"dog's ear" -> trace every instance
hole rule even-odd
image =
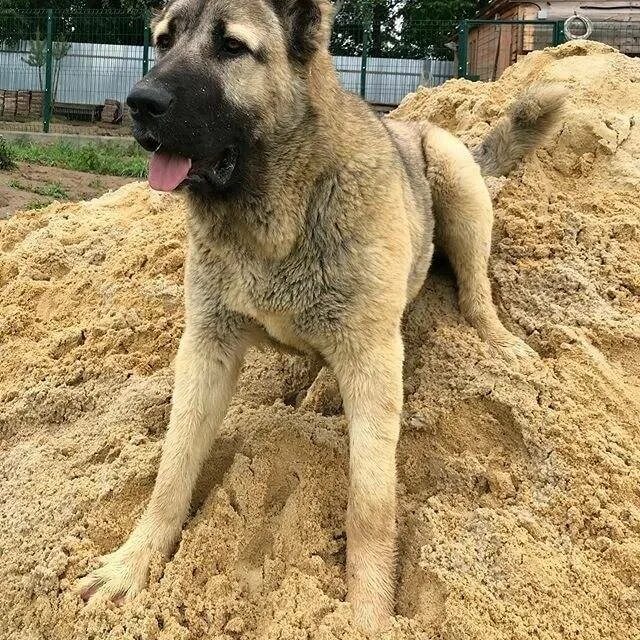
[[[161,21],[164,15],[165,11],[164,7],[160,8],[152,8],[150,15],[150,23],[149,25],[152,32],[156,29],[157,26]]]
[[[328,0],[272,0],[288,37],[289,54],[295,61],[305,64],[317,51],[328,47],[332,18],[332,9]]]
[[[320,8],[316,0],[297,0],[290,5],[290,20],[289,45],[290,53],[294,59],[305,62],[316,52],[320,45],[318,41],[318,36],[321,29],[321,22],[322,18]]]

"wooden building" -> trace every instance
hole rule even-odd
[[[591,39],[611,44],[629,56],[640,56],[640,0],[586,0],[580,3],[573,0],[552,0],[536,2],[528,2],[517,0],[493,0],[479,12],[475,19],[482,20],[511,21],[516,20],[538,20],[547,22],[533,25],[483,24],[470,22],[467,52],[467,76],[481,80],[495,80],[503,70],[531,51],[554,45],[557,35],[555,25],[576,14],[588,18],[592,28]],[[573,28],[575,34],[581,34],[582,25],[576,23]]]

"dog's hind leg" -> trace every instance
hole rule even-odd
[[[461,312],[484,340],[507,356],[535,356],[535,352],[521,340],[510,333],[501,323],[492,300],[491,287],[487,272],[493,221],[493,211],[491,199],[479,167],[464,144],[451,134],[434,125],[424,125],[423,144],[427,165],[427,177],[431,187],[436,228],[436,243],[446,254],[456,274]]]
[[[89,598],[123,600],[129,599],[145,587],[150,563],[155,553],[167,558],[178,538],[187,515],[193,489],[202,464],[206,458],[226,411],[238,374],[246,345],[241,335],[231,331],[224,340],[209,327],[200,330],[187,324],[187,328],[182,338],[176,360],[176,376],[170,422],[163,449],[155,486],[147,508],[126,542],[117,550],[101,559],[102,565],[79,582],[75,589],[85,600]]]

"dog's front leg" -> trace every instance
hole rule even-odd
[[[354,619],[361,629],[370,632],[382,629],[388,622],[393,609],[394,593],[396,483],[395,452],[399,434],[402,399],[402,370],[403,350],[399,327],[385,337],[370,331],[362,340],[340,345],[330,360],[339,382],[350,433],[350,480],[346,526],[347,538],[347,576],[348,600],[352,604]]]
[[[206,458],[224,416],[237,379],[246,346],[240,337],[228,338],[223,342],[217,334],[187,326],[179,347],[175,365],[176,370],[170,422],[163,448],[156,482],[148,506],[128,540],[116,551],[102,558],[102,565],[79,582],[77,589],[85,599],[95,596],[120,600],[132,597],[146,585],[150,561],[156,552],[167,558],[179,536],[188,511],[192,493],[201,465]]]

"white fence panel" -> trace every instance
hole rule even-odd
[[[143,59],[143,46],[84,43],[71,43],[68,55],[61,61],[56,100],[60,102],[83,104],[102,104],[107,99],[115,99],[124,102],[131,87],[142,75]],[[367,62],[366,97],[369,102],[392,105],[399,104],[405,95],[415,90],[420,85],[436,86],[454,75],[453,62],[437,60],[414,60],[387,58],[369,58]],[[0,90],[40,90],[38,70],[27,65],[24,61],[28,54],[29,42],[21,42],[15,51],[0,51]],[[346,89],[355,93],[360,93],[361,57],[334,56],[334,62],[341,82]],[[153,50],[150,50],[150,69],[153,65]],[[41,72],[44,81],[44,68]]]
[[[114,99],[124,101],[132,85],[142,77],[143,59],[143,46],[82,43],[73,43],[68,55],[61,61],[60,76],[56,98],[58,102],[86,104],[103,104],[105,99]]]
[[[375,58],[367,58],[365,96],[367,101],[378,104],[395,105],[399,104],[406,95],[416,90],[419,85],[435,86],[442,84],[448,79],[454,77],[455,73],[454,63],[449,61],[432,59],[419,60],[413,59]],[[356,93],[360,93],[361,63],[361,57],[334,56],[333,60],[343,86],[348,90]]]
[[[0,50],[0,90],[8,90],[12,91],[25,90],[36,91],[40,89],[37,69],[26,64],[23,60],[27,58],[29,54],[29,43],[25,42],[19,42],[15,50],[9,51]],[[44,71],[41,76],[44,83]]]

